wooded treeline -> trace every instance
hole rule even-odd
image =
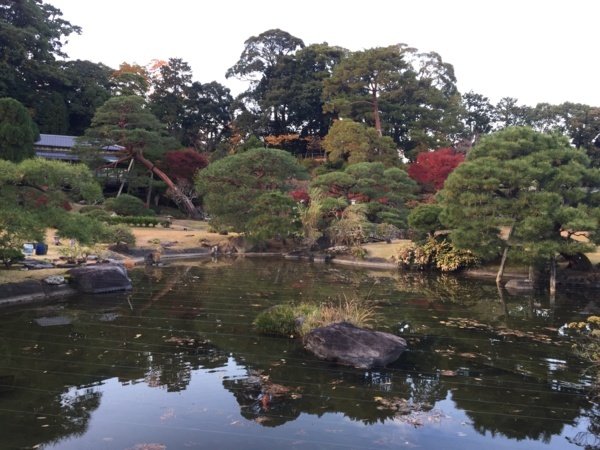
[[[434,52],[423,52],[402,44],[356,51],[325,43],[307,45],[299,38],[276,28],[249,38],[239,59],[226,69],[226,76],[246,80],[248,88],[234,99],[227,87],[215,82],[195,82],[190,66],[178,57],[143,66],[125,62],[117,69],[88,61],[66,61],[63,44],[68,37],[83,31],[63,18],[60,10],[40,0],[3,1],[0,9],[0,96],[16,99],[28,109],[41,133],[81,136],[90,125],[96,109],[114,96],[139,95],[145,99],[150,110],[166,127],[166,131],[182,146],[212,156],[230,154],[254,136],[270,147],[282,148],[296,155],[315,155],[324,153],[323,141],[336,119],[351,120],[375,129],[380,136],[389,137],[403,156],[414,162],[418,153],[448,146],[464,153],[483,135],[514,125],[525,125],[541,132],[559,131],[569,136],[576,147],[586,149],[595,165],[599,165],[598,150],[600,146],[600,109],[589,105],[568,103],[558,105],[540,104],[534,106],[520,105],[517,99],[508,97],[493,105],[483,93],[458,93],[453,65]]]
[[[32,186],[50,186],[38,164],[58,173],[68,169],[30,162],[36,132],[83,136],[77,155],[93,169],[105,163],[102,152],[91,151],[118,144],[124,149],[117,164],[136,159],[142,167],[128,171],[127,192],[145,199],[129,198],[123,211],[158,209],[158,197],[169,197],[193,216],[201,206],[217,232],[238,232],[261,244],[272,238],[294,238],[310,249],[320,247],[318,241],[351,247],[355,256],[365,256],[360,244],[369,238],[389,241],[410,229],[417,246],[400,251],[396,260],[403,266],[452,270],[509,253],[537,270],[553,267],[557,255],[572,256],[595,249],[600,213],[600,107],[574,103],[522,105],[514,98],[504,98],[494,105],[483,94],[458,92],[453,66],[435,52],[423,52],[403,44],[353,51],[325,43],[306,45],[301,39],[277,28],[247,39],[240,57],[225,74],[246,81],[247,89],[233,99],[230,90],[219,83],[194,81],[190,66],[179,57],[142,66],[125,62],[116,69],[88,61],[66,61],[62,46],[66,37],[82,30],[63,19],[60,11],[41,0],[0,1],[0,158],[9,161],[0,177],[0,188],[12,201],[0,209],[8,217],[35,204],[38,221],[41,206],[70,199],[102,202],[99,188],[86,195],[69,191],[66,175],[53,180],[55,200],[34,192],[27,203],[23,193]],[[13,252],[32,230],[30,224],[12,224],[0,221],[0,238],[20,229],[5,246]],[[44,225],[68,229],[70,222],[62,216]],[[111,231],[106,239],[122,240],[121,232]],[[80,233],[80,240],[102,235],[98,232]]]

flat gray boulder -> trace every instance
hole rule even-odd
[[[319,358],[325,360],[348,366],[367,369],[384,366],[398,359],[407,348],[406,341],[401,337],[388,333],[359,328],[347,322],[339,322],[327,326],[314,329],[305,335],[304,340],[305,348]]]
[[[71,269],[67,272],[71,277],[73,283],[79,292],[92,294],[132,290],[132,284],[125,267],[117,263],[109,263],[107,264],[97,264],[82,266]]]
[[[513,292],[516,294],[523,292],[532,292],[534,289],[534,284],[531,280],[525,279],[512,279],[505,284],[505,288],[508,292],[512,294]]]

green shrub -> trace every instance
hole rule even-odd
[[[568,323],[566,330],[571,336],[575,337],[576,341],[573,346],[578,356],[590,363],[591,365],[586,371],[590,373],[595,379],[595,383],[592,395],[595,403],[599,400],[600,392],[600,367],[598,363],[600,360],[600,317],[594,315],[586,318],[585,322],[581,321]]]
[[[351,252],[353,257],[359,259],[364,259],[368,256],[368,252],[364,247],[360,246],[353,246]]]
[[[254,322],[254,324],[262,333],[283,336],[293,336],[296,332],[295,318],[296,320],[295,308],[291,305],[277,305],[258,315]]]
[[[464,268],[476,266],[480,264],[480,259],[468,250],[462,250],[458,249],[445,239],[439,240],[433,237],[429,237],[422,245],[417,245],[413,244],[401,246],[396,254],[395,259],[402,268],[423,270],[430,269],[438,269],[444,272],[451,272]]]
[[[349,299],[345,295],[339,297],[337,301],[325,302],[319,304],[306,302],[296,305],[277,305],[259,314],[253,323],[260,332],[288,337],[301,336],[318,327],[344,321],[349,322],[359,327],[364,327],[374,319],[374,310],[357,297]]]
[[[372,237],[383,240],[387,242],[391,242],[394,239],[401,235],[401,230],[397,227],[389,223],[381,223],[376,225],[372,233]]]
[[[80,214],[88,214],[93,211],[102,211],[103,209],[101,206],[97,205],[85,205],[80,208],[79,211]]]
[[[25,259],[25,257],[21,251],[13,249],[0,249],[0,262],[4,264],[8,270],[13,264]]]
[[[159,224],[159,220],[154,217],[136,216],[109,216],[102,220],[110,224],[114,225],[119,224],[126,224],[135,227],[147,227],[151,226],[154,227]]]
[[[98,208],[99,209],[94,209],[90,210],[86,213],[84,213],[86,216],[95,218],[96,219],[102,221],[110,217],[110,213],[105,210]]]
[[[82,246],[75,246],[71,247],[69,246],[67,247],[63,247],[58,250],[59,254],[67,259],[67,263],[72,264],[84,262],[93,251],[90,247]]]
[[[154,216],[157,214],[147,207],[141,199],[127,194],[123,194],[118,197],[105,200],[104,205],[104,209],[114,211],[116,214],[124,216]]]
[[[134,246],[136,242],[135,237],[131,231],[129,227],[123,224],[118,224],[109,226],[107,231],[107,235],[103,237],[103,242],[108,242],[118,244],[124,243],[130,246]]]

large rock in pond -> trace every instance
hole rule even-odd
[[[401,337],[388,333],[359,328],[347,322],[340,322],[314,329],[305,335],[304,340],[305,347],[319,358],[343,365],[366,369],[384,366],[396,360],[407,348],[406,341]]]
[[[132,286],[131,281],[127,275],[127,271],[121,264],[115,263],[99,264],[89,265],[73,268],[67,272],[71,277],[74,284],[80,292],[93,294],[131,290]]]

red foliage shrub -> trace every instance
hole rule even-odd
[[[71,211],[73,209],[71,204],[66,198],[61,201],[60,206],[63,209],[67,211]]]
[[[461,163],[465,161],[462,154],[458,153],[454,153],[453,149],[449,148],[444,148],[431,152],[425,152],[417,154],[417,162],[409,164],[407,172],[412,179],[422,185],[427,186],[432,186],[437,190],[442,189],[445,181],[450,173]]]
[[[28,190],[23,196],[23,201],[29,206],[36,208],[40,208],[49,206],[49,204],[57,206],[67,211],[72,211],[72,206],[68,199],[63,195],[57,194],[53,197],[53,201],[47,194],[36,190]]]
[[[159,164],[159,168],[162,170],[174,181],[181,179],[183,179],[193,183],[195,172],[208,166],[208,162],[207,158],[193,150],[179,150],[167,152],[163,161]]]
[[[303,188],[299,188],[301,189],[294,190],[290,192],[290,195],[296,202],[301,203],[308,205],[310,201],[310,198],[307,191]]]

